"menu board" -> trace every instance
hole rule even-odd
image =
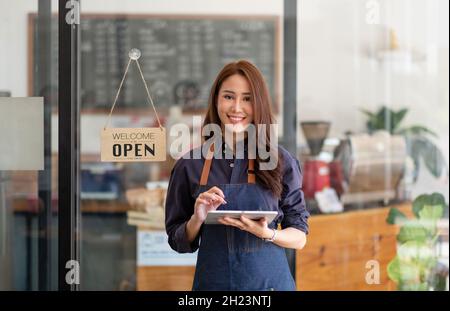
[[[131,48],[141,49],[142,55],[139,61],[155,103],[160,108],[169,107],[175,104],[180,105],[187,110],[200,110],[206,107],[211,85],[219,71],[226,63],[240,59],[246,59],[254,63],[262,72],[268,85],[275,107],[279,106],[279,76],[278,72],[279,60],[279,18],[275,16],[201,16],[123,15],[83,14],[80,25],[81,77],[81,108],[110,108],[128,61],[128,53]],[[117,108],[143,107],[148,105],[145,89],[137,68],[133,64],[129,71],[120,95]],[[57,38],[57,23],[53,22],[51,27],[55,33],[51,38]],[[52,55],[52,63],[57,64],[58,54],[56,50]],[[36,18],[31,18],[31,27],[36,27]],[[53,75],[52,85],[57,85],[57,75]],[[36,40],[33,40],[33,53],[36,53]],[[29,31],[35,36],[36,31]],[[57,49],[57,43],[52,46]]]

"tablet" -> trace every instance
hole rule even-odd
[[[268,223],[271,223],[276,216],[278,215],[278,211],[253,211],[231,210],[217,210],[208,212],[205,222],[205,224],[222,224],[218,222],[218,218],[225,217],[238,218],[242,215],[246,216],[246,217],[254,220],[266,217]]]

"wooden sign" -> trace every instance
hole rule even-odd
[[[160,161],[166,161],[166,130],[162,127],[157,127],[155,128],[107,128],[101,130],[101,162],[137,162]]]
[[[101,162],[135,162],[162,161],[166,161],[166,134],[165,130],[162,126],[159,118],[143,73],[139,64],[138,60],[141,55],[140,49],[133,48],[128,52],[129,60],[118,89],[106,123],[101,133]],[[129,67],[133,60],[138,69],[147,93],[148,101],[151,105],[154,111],[159,127],[155,128],[108,128],[112,113],[119,97],[120,92],[128,72]]]

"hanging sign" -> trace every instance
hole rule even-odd
[[[166,161],[166,133],[164,128],[108,128],[101,131],[101,161],[116,162],[129,162],[152,161]]]
[[[166,161],[166,132],[161,124],[154,104],[152,99],[146,82],[140,66],[138,60],[141,54],[138,49],[132,49],[129,53],[129,61],[122,79],[113,104],[106,123],[104,127],[101,131],[101,161],[106,162],[134,162],[157,161]],[[159,127],[147,128],[108,128],[108,125],[130,65],[133,60],[136,63],[147,93],[148,100],[153,108]]]

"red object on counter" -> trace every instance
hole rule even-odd
[[[313,199],[315,192],[323,190],[325,188],[330,187],[330,183],[329,168],[327,163],[323,161],[315,160],[308,160],[304,162],[303,187],[302,187],[306,198]]]
[[[344,192],[344,177],[343,172],[342,165],[340,161],[333,161],[329,163],[330,177],[330,183],[332,188],[334,188],[339,196],[343,194]]]

